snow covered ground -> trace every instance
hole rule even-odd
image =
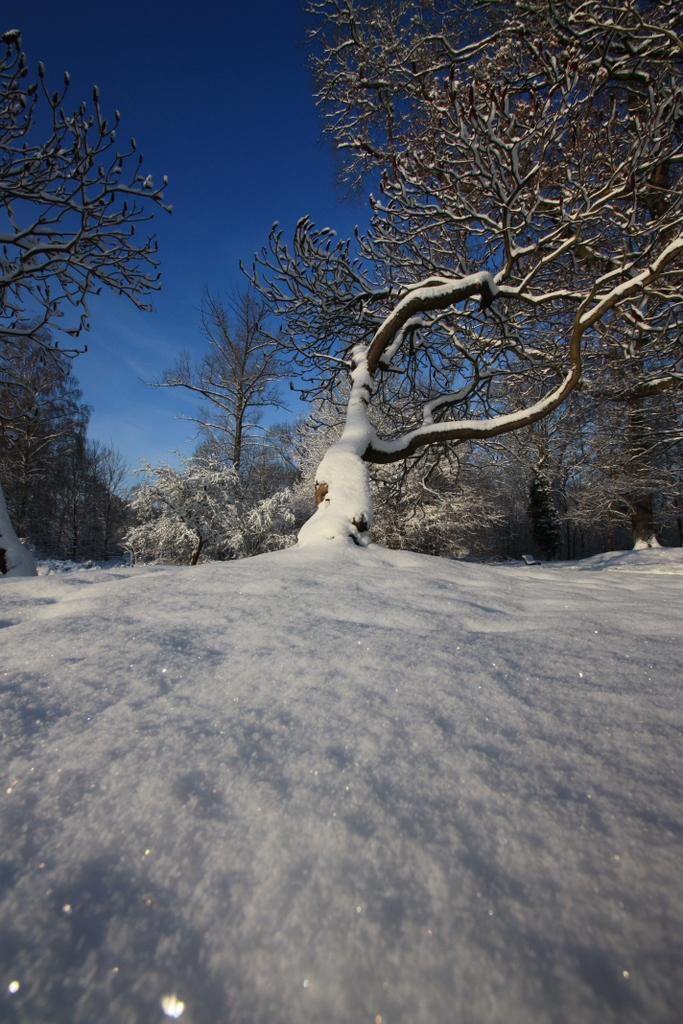
[[[608,555],[566,566],[476,565],[372,548],[344,550],[293,549],[245,561],[197,566],[99,569],[0,582],[0,724],[3,779],[0,800],[0,1020],[36,1024],[147,1024],[175,1017],[196,1024],[678,1024],[683,1003],[683,808],[681,794],[683,551],[670,549]]]

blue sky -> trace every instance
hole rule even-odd
[[[78,358],[73,369],[83,388],[85,401],[95,407],[89,434],[107,443],[113,442],[129,460],[169,461],[172,448],[191,452],[191,425],[174,419],[175,414],[191,414],[195,403],[181,392],[146,388],[142,383],[171,366],[180,348],[202,351],[198,307],[204,287],[227,290],[239,280],[238,259],[248,262],[265,241],[272,222],[278,220],[290,236],[297,218],[305,214],[347,236],[367,218],[364,206],[344,203],[334,185],[334,157],[320,141],[321,123],[312,98],[304,37],[304,20],[298,0],[265,0],[186,3],[130,0],[105,5],[79,0],[22,0],[3,3],[3,30],[19,28],[31,70],[42,59],[50,87],[59,88],[64,70],[69,70],[71,106],[91,96],[93,83],[98,85],[104,113],[122,112],[120,137],[134,136],[144,157],[144,167],[157,181],[166,173],[170,179],[165,198],[175,207],[171,216],[159,212],[151,224],[159,239],[163,289],[155,298],[155,313],[141,313],[120,297],[104,296],[93,301],[88,353]]]

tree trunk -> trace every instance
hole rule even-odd
[[[192,552],[191,557],[190,565],[194,567],[197,563],[203,546],[203,539],[198,533],[198,543]]]
[[[367,414],[367,408],[372,389],[372,382],[363,353],[351,375],[352,385],[344,430],[340,439],[330,447],[317,470],[315,483],[317,511],[303,526],[297,539],[300,547],[333,540],[364,546],[369,544],[373,513],[368,467],[362,457],[375,435]]]
[[[631,523],[633,531],[633,548],[659,548],[659,543],[654,535],[654,521],[652,495],[650,487],[650,469],[647,451],[645,413],[641,398],[635,411],[631,408],[629,417],[633,440],[633,453],[634,475],[637,482],[639,477],[643,480],[643,490],[635,488],[629,498],[631,509]]]
[[[245,411],[245,405],[241,395],[238,395],[235,418],[233,453],[233,467],[239,474],[241,466],[242,447],[243,435],[243,426]]]
[[[103,561],[108,561],[109,557],[109,546],[111,530],[112,510],[111,490],[107,489],[107,495],[105,501],[103,520],[102,555]]]
[[[19,540],[11,523],[1,486],[0,489],[0,572],[6,576],[36,576],[37,572],[34,560],[30,552]]]
[[[660,546],[654,531],[653,506],[652,493],[647,493],[631,499],[632,509],[632,524],[634,548],[656,547]]]
[[[635,480],[642,481],[642,490],[636,485],[629,497],[634,548],[656,547],[660,546],[655,536],[653,510],[653,495],[651,489],[650,476],[649,435],[646,403],[642,397],[629,399],[628,406],[628,428],[631,444],[631,458]]]
[[[651,462],[652,433],[647,400],[637,393],[627,399],[627,415],[626,434],[630,449],[630,460],[634,481],[628,499],[631,509],[631,517],[634,548],[659,547],[654,530]],[[643,372],[644,364],[645,340],[640,336],[635,336],[633,345],[635,358],[631,360],[629,368],[636,386]]]
[[[21,502],[17,517],[17,527],[20,532],[24,533],[24,525],[29,505],[30,489],[30,467],[28,458],[25,454],[21,461],[22,472],[21,495]]]

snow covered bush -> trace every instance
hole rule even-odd
[[[131,506],[139,522],[127,534],[126,543],[135,562],[153,561],[196,564],[201,561],[234,559],[285,547],[293,542],[292,529],[294,517],[291,511],[291,493],[285,490],[253,503],[244,497],[238,472],[213,456],[197,456],[182,460],[182,471],[166,464],[154,468],[145,463],[141,471],[148,477],[136,490]]]
[[[234,557],[244,557],[281,549],[294,544],[296,540],[295,525],[296,519],[292,505],[293,501],[292,491],[286,489],[262,499],[245,512],[241,521],[242,543],[240,554]]]

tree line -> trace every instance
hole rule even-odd
[[[26,539],[40,554],[74,560],[107,559],[122,552],[122,543],[130,518],[125,492],[127,465],[116,449],[88,438],[87,431],[91,408],[83,403],[78,382],[71,373],[70,360],[56,349],[45,355],[46,337],[39,348],[28,339],[4,349],[0,355],[0,478],[9,512],[19,536]]]
[[[643,454],[620,427],[621,399],[596,401],[589,388],[580,387],[564,407],[537,423],[486,444],[430,445],[426,451],[400,463],[371,467],[370,486],[374,512],[372,538],[387,545],[449,557],[518,558],[527,551],[544,558],[572,559],[633,545],[638,512],[633,496],[647,485],[655,534],[663,544],[679,545],[683,542],[680,412],[669,395],[648,399],[648,479],[642,472]],[[246,291],[226,301],[217,296],[205,300],[202,317],[208,349],[193,363],[186,352],[154,385],[181,388],[202,396],[195,420],[200,439],[195,454],[180,467],[145,467],[146,480],[137,487],[131,506],[138,521],[127,537],[136,559],[184,562],[240,557],[291,545],[315,509],[316,472],[323,455],[344,434],[346,397],[313,403],[310,413],[296,423],[272,423],[283,407],[282,388],[292,368],[276,361],[278,350],[267,307],[256,293]]]
[[[128,469],[118,452],[86,437],[91,408],[85,406],[68,358],[26,344],[6,352],[1,367],[0,405],[5,425],[0,442],[0,473],[10,513],[19,533],[41,554],[78,560],[107,558],[129,552],[137,562],[157,561],[184,564],[244,557],[294,544],[299,530],[314,511],[315,475],[322,456],[344,430],[344,401],[319,403],[298,423],[272,423],[272,416],[283,410],[282,389],[289,367],[276,363],[267,308],[255,293],[246,290],[227,299],[206,296],[201,319],[208,348],[194,363],[186,352],[152,385],[187,389],[204,399],[195,412],[199,438],[195,453],[178,467],[144,465],[137,486],[128,487]],[[370,482],[375,513],[372,537],[386,545],[447,557],[518,558],[527,551],[544,558],[577,559],[603,550],[629,547],[633,541],[635,473],[629,439],[618,427],[619,410],[579,389],[565,408],[537,424],[488,445],[430,446],[427,453],[396,466],[375,467]],[[656,425],[648,460],[654,527],[662,544],[683,543],[682,481],[676,441],[676,409],[661,396],[648,420]],[[639,452],[637,484],[643,486]]]

